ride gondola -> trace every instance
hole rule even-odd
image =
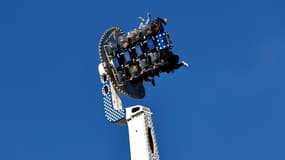
[[[179,63],[179,56],[172,52],[173,44],[169,35],[168,32],[164,31],[164,27],[167,23],[167,19],[157,18],[152,21],[149,13],[146,22],[143,18],[139,17],[140,21],[141,21],[139,27],[129,32],[125,35],[119,27],[112,27],[106,30],[102,36],[99,43],[99,51],[101,62],[108,77],[113,86],[121,92],[128,96],[139,99],[143,98],[145,95],[145,90],[143,85],[143,81],[150,82],[155,86],[154,78],[163,72],[169,73],[183,66],[188,66],[188,64],[183,61]]]

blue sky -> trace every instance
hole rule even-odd
[[[38,1],[14,1],[0,1],[0,160],[34,160],[67,159],[71,160],[86,159],[93,159],[115,160],[130,159],[127,127],[116,126],[107,122],[104,116],[99,78],[97,68],[99,61],[97,45],[103,31],[112,26],[119,26],[126,32],[138,26],[137,16],[144,16],[148,10],[154,16],[167,17],[169,21],[167,28],[174,43],[174,52],[180,55],[180,59],[189,62],[192,67],[180,69],[173,74],[164,74],[156,79],[157,87],[146,84],[147,96],[142,100],[136,100],[123,96],[123,103],[127,106],[137,104],[149,106],[153,112],[153,117],[161,159],[166,160],[180,159],[203,160],[213,159],[222,160],[258,159],[263,160],[285,160],[285,96],[285,74],[285,3],[280,0],[252,0],[230,1],[223,0],[179,1],[162,0],[138,2],[129,0],[121,1],[66,1],[62,0]]]

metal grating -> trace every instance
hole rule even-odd
[[[125,110],[118,110],[114,109],[112,102],[111,93],[112,92],[109,85],[107,84],[111,84],[110,83],[108,79],[107,81],[103,83],[102,93],[103,95],[103,101],[105,113],[105,115],[108,121],[113,122],[111,123],[116,123],[124,119],[125,119]],[[108,87],[108,92],[104,92],[104,87]]]

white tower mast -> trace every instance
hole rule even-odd
[[[130,149],[131,153],[131,159],[134,160],[159,160],[158,148],[157,146],[155,134],[152,119],[152,113],[151,113],[149,108],[142,106],[138,105],[136,106],[128,107],[126,110],[126,118],[128,126],[129,132]]]

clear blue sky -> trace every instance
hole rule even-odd
[[[285,3],[280,0],[249,0],[233,1],[223,0],[179,1],[161,0],[137,2],[132,0],[116,1],[95,1],[51,0],[47,1],[31,0],[22,1],[16,0],[6,1],[0,1],[0,160],[82,160],[123,160],[130,159],[127,127],[116,126],[107,122],[104,116],[99,78],[97,68],[99,61],[97,45],[102,32],[109,27],[116,25],[127,31],[138,26],[137,16],[144,16],[148,10],[154,16],[167,17],[169,21],[167,28],[174,43],[174,51],[191,64],[192,68],[188,69],[183,68],[170,75],[164,74],[156,80],[157,86],[146,85],[147,94],[144,100],[135,100],[123,96],[125,106],[139,104],[151,107],[159,148],[161,160],[239,160],[243,159],[247,160],[285,160],[285,154],[285,14]]]

